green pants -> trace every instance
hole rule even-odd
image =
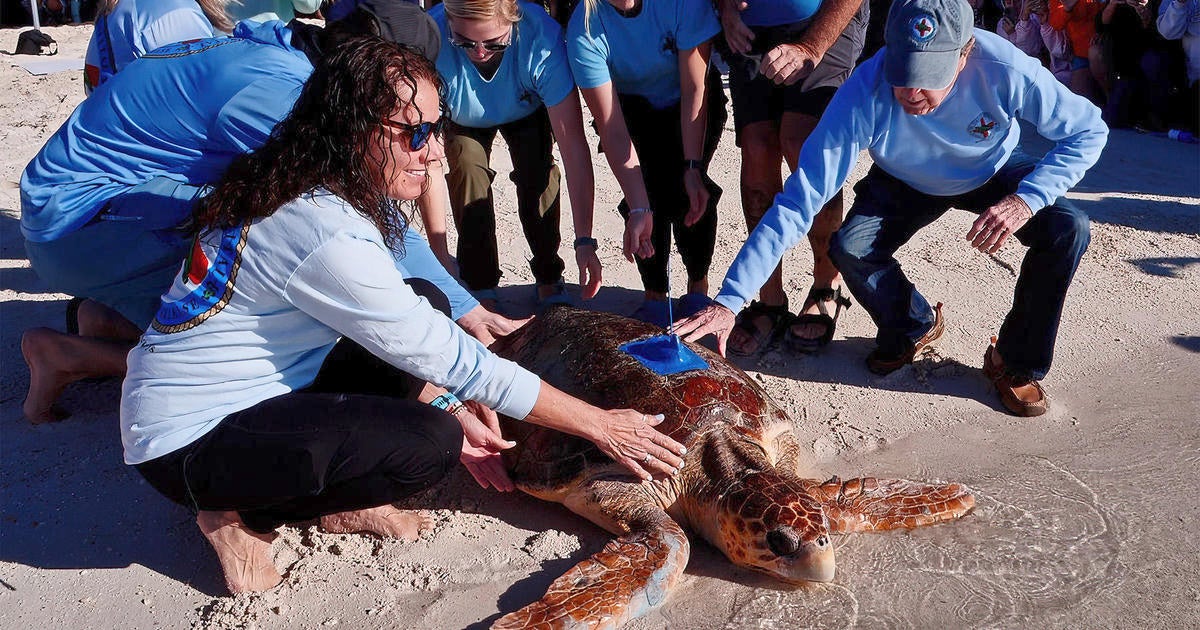
[[[528,117],[490,128],[472,128],[454,125],[449,130],[446,140],[446,151],[449,164],[448,185],[451,205],[458,238],[457,254],[461,280],[471,290],[482,290],[497,287],[501,276],[496,235],[496,223],[492,185],[497,173],[489,167],[492,145],[498,131],[508,145],[513,166],[511,178],[516,187],[518,213],[532,256],[529,264],[538,285],[551,285],[561,280],[564,264],[558,253],[560,242],[560,174],[552,153],[553,136],[546,110],[541,108]]]

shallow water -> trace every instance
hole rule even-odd
[[[1192,575],[1198,554],[1194,524],[1200,509],[1200,430],[1196,427],[1200,412],[1194,386],[1175,387],[1170,395],[1179,413],[1172,417],[1106,418],[1105,392],[1130,391],[1125,387],[1097,388],[1095,400],[1058,403],[1067,407],[1038,422],[998,419],[994,430],[964,429],[956,435],[914,436],[884,449],[829,466],[832,472],[961,481],[977,492],[977,507],[961,521],[912,531],[844,536],[836,542],[838,572],[834,582],[792,590],[729,565],[719,554],[699,545],[683,583],[662,610],[632,627],[791,628],[1065,627],[1192,626],[1200,621],[1200,592],[1181,576]],[[1179,377],[1179,371],[1163,366],[1142,378]],[[1130,400],[1125,413],[1142,407]],[[1160,386],[1156,406],[1163,409]]]

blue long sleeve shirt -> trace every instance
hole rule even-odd
[[[218,180],[235,157],[262,146],[277,123],[287,116],[313,68],[305,54],[291,44],[292,31],[280,21],[263,23],[245,22],[237,24],[233,35],[171,45],[150,52],[107,81],[83,102],[27,166],[21,177],[21,230],[26,239],[37,242],[53,241],[89,223],[112,198],[138,190],[153,189],[154,206],[128,208],[150,217],[145,224],[169,228],[187,219],[201,190]],[[410,229],[405,231],[403,258],[397,257],[396,266],[405,277],[421,277],[434,283],[449,299],[456,320],[479,304],[440,264],[421,235]]]
[[[736,312],[756,294],[786,252],[806,236],[816,214],[842,187],[864,148],[878,167],[925,194],[940,196],[960,195],[981,186],[1006,163],[1020,141],[1019,119],[1032,123],[1040,135],[1057,143],[1019,185],[1016,194],[1036,213],[1073,187],[1099,158],[1109,133],[1098,108],[1066,88],[1038,62],[993,33],[975,29],[976,46],[946,99],[933,111],[920,117],[905,113],[883,76],[883,50],[859,67],[839,90],[800,152],[798,166],[735,259],[715,300]]]

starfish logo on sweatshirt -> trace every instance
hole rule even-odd
[[[937,30],[937,24],[930,15],[925,14],[917,16],[910,21],[910,32],[915,42],[920,43],[925,43],[932,39]]]
[[[154,330],[166,334],[176,333],[194,328],[225,308],[234,295],[234,288],[241,261],[241,253],[248,237],[249,223],[240,226],[207,232],[194,238],[192,249],[184,263],[178,278],[161,300],[160,307],[151,325]]]
[[[971,136],[975,137],[977,142],[982,142],[991,139],[992,134],[996,129],[997,124],[994,118],[984,113],[981,113],[974,117],[968,127],[968,131]]]

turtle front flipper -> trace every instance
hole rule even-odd
[[[845,533],[907,529],[933,524],[962,517],[974,507],[976,501],[969,488],[959,483],[932,484],[899,479],[856,478],[843,482],[837,476],[821,484],[815,484],[812,493],[822,505],[829,521],[830,532]]]
[[[615,529],[629,532],[606,544],[603,549],[579,563],[553,582],[540,600],[501,618],[491,627],[499,629],[536,628],[616,628],[659,607],[684,570],[690,556],[690,544],[682,528],[658,506],[629,490],[613,495],[611,481],[604,492],[589,492],[590,484],[583,484],[565,503],[575,511],[611,531]],[[636,484],[621,484],[638,488]]]

